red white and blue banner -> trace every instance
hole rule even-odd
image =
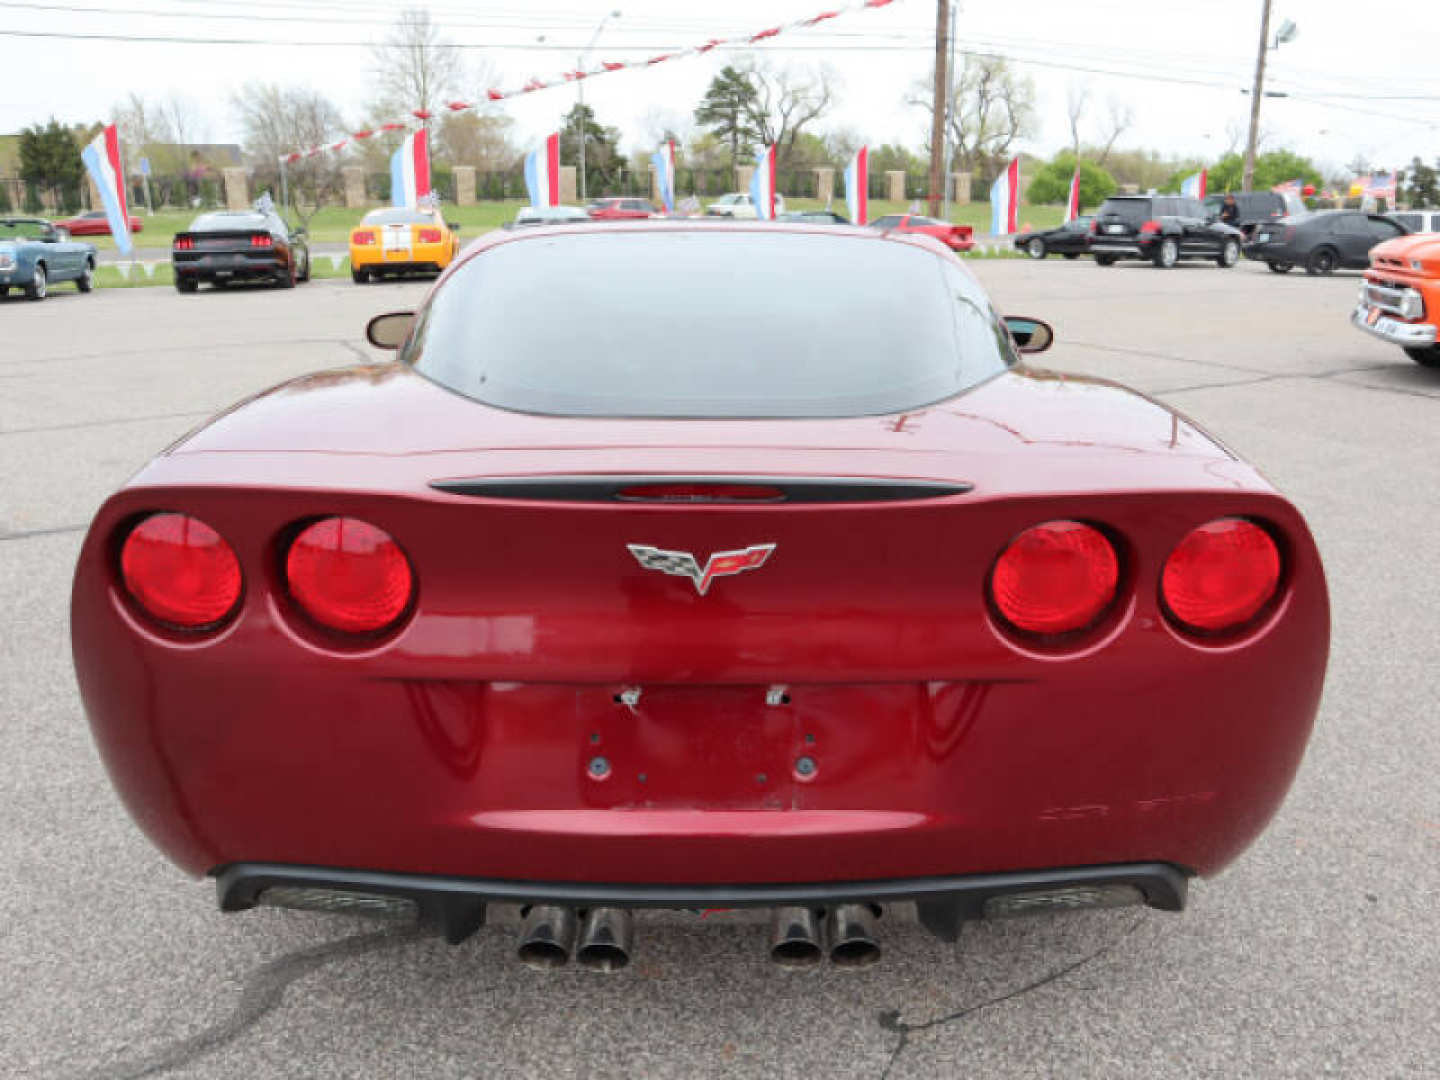
[[[117,129],[115,125],[108,125],[82,150],[81,157],[100,195],[112,235],[119,251],[128,255],[132,249],[129,227],[129,217]]]
[[[1186,178],[1182,181],[1180,189],[1181,195],[1195,198],[1199,200],[1204,200],[1207,194],[1208,176],[1208,170],[1203,170]]]
[[[529,153],[525,158],[524,176],[532,207],[539,208],[559,206],[559,132],[548,136],[540,148]]]
[[[1003,169],[992,186],[990,193],[990,200],[992,212],[991,233],[995,235],[1012,235],[1018,231],[1019,183],[1019,160],[1017,156]]]
[[[391,158],[392,205],[398,207],[416,207],[421,197],[428,194],[431,189],[427,131],[423,128],[408,135]]]
[[[868,225],[868,146],[862,146],[844,171],[845,196],[851,222],[857,225]]]
[[[1077,219],[1080,211],[1080,184],[1081,174],[1078,163],[1070,185],[1066,204],[1066,208],[1062,224],[1067,224]]]
[[[773,220],[775,216],[775,147],[771,145],[764,148],[758,157],[752,178],[750,188],[751,199],[756,211],[757,218],[763,220]]]
[[[651,158],[656,170],[656,180],[660,199],[667,214],[675,214],[675,181],[674,144],[670,140],[662,143]]]

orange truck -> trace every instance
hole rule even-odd
[[[1365,273],[1358,304],[1351,316],[1352,324],[1372,335],[1403,348],[1412,359],[1425,366],[1440,368],[1440,271],[1440,233],[1420,233],[1396,238],[1377,245],[1370,252],[1371,266]]]

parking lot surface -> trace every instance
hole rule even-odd
[[[1051,319],[1059,337],[1044,366],[1117,378],[1177,406],[1257,465],[1307,514],[1327,565],[1333,604],[1333,654],[1317,729],[1294,789],[1271,829],[1224,876],[1194,885],[1186,914],[1128,910],[967,926],[956,946],[936,943],[901,909],[881,920],[883,963],[864,970],[781,970],[766,961],[763,917],[728,913],[642,915],[633,967],[610,978],[570,967],[542,976],[514,961],[515,915],[506,912],[461,947],[356,921],[272,910],[220,916],[209,884],[187,880],[148,845],[113,795],[88,734],[68,658],[68,585],[84,530],[99,501],[157,451],[234,399],[301,372],[382,359],[361,337],[367,316],[415,304],[426,286],[316,281],[292,291],[240,288],[181,297],[168,288],[56,292],[44,303],[0,299],[0,708],[6,763],[0,774],[0,1075],[32,1077],[424,1076],[429,1077],[1098,1077],[1259,1076],[1432,1077],[1440,1075],[1440,701],[1433,673],[1440,614],[1434,535],[1440,520],[1440,375],[1346,325],[1359,277],[1271,276],[1262,266],[1154,268],[1052,260],[972,262],[1002,312]]]

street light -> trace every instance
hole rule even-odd
[[[1271,0],[1264,0],[1255,78],[1252,94],[1250,123],[1242,181],[1242,191],[1249,192],[1252,188],[1258,136],[1260,104],[1262,96],[1280,96],[1266,94],[1263,90],[1265,66],[1268,52],[1294,40],[1299,32],[1293,20],[1285,19],[1271,41],[1269,31]]]
[[[580,202],[584,204],[587,200],[586,167],[586,145],[588,141],[588,127],[584,114],[584,78],[577,79],[578,103],[578,118],[580,122],[579,185]],[[577,71],[584,72],[586,58],[593,48],[604,28],[611,19],[618,19],[622,13],[617,9],[606,14],[597,26],[589,43],[577,59]]]

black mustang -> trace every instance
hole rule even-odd
[[[1051,230],[1024,233],[1015,237],[1014,246],[1034,259],[1042,259],[1051,254],[1060,254],[1070,260],[1088,252],[1087,235],[1092,218],[1087,214]]]

